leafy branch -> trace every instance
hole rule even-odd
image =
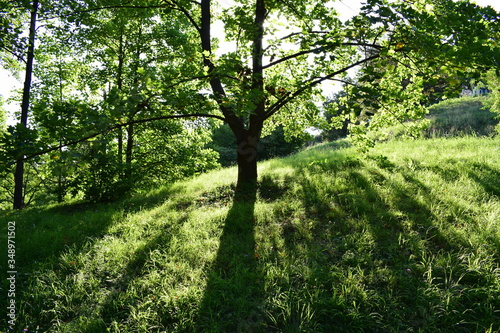
[[[191,114],[176,115],[160,116],[151,118],[132,120],[127,122],[116,124],[109,126],[103,130],[93,133],[81,138],[57,145],[35,153],[25,156],[22,160],[28,160],[33,158],[39,156],[67,147],[71,146],[87,141],[96,137],[110,132],[114,130],[129,126],[130,125],[145,123],[162,120],[172,119],[187,118],[197,118],[195,117],[212,118],[217,119],[223,121],[227,120],[223,117],[216,115],[197,113],[193,113]]]
[[[269,68],[278,64],[285,61],[296,58],[302,55],[313,53],[318,53],[322,51],[326,51],[328,47],[322,46],[319,47],[307,50],[305,50],[289,55],[263,66],[263,69]],[[342,43],[337,46],[354,46],[367,47],[371,47],[378,50],[382,49],[382,46],[376,44],[362,43],[358,43],[349,42],[345,43]]]
[[[191,24],[192,24],[197,31],[201,34],[201,30],[202,28],[200,26],[186,8],[182,7],[176,0],[165,0],[165,1],[172,9],[177,10],[183,13]],[[202,6],[202,4],[194,1],[190,1],[190,2],[195,3],[201,6]]]
[[[112,9],[154,9],[163,8],[166,6],[162,5],[150,5],[146,6],[128,5],[113,5],[111,6],[104,6],[85,9],[76,10],[71,12],[71,14],[62,15],[40,18],[36,21],[46,21],[56,19],[66,18],[71,16],[75,14],[82,14],[94,12],[103,10]]]
[[[27,61],[23,56],[18,54],[15,50],[11,49],[6,46],[0,46],[0,49],[4,49],[3,50],[19,60],[26,64],[27,62]]]
[[[318,85],[324,81],[331,79],[338,75],[346,72],[352,68],[360,65],[374,60],[380,57],[380,53],[372,56],[359,61],[343,68],[330,74],[323,77],[316,77],[308,81],[304,82],[303,86],[294,92],[283,96],[275,103],[270,107],[264,115],[263,120],[265,120],[269,118],[277,112],[284,106],[290,102],[290,101],[299,96],[307,90],[312,88]]]

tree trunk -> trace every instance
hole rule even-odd
[[[132,170],[133,147],[134,143],[134,124],[130,124],[127,129],[127,135],[126,156],[125,167],[125,175],[126,179],[130,181],[133,175]]]
[[[257,30],[254,40],[253,57],[252,90],[260,92],[262,94],[253,101],[256,105],[255,114],[250,116],[248,129],[245,128],[245,121],[237,115],[232,108],[225,105],[224,101],[226,94],[224,87],[220,79],[217,75],[213,75],[210,80],[210,84],[215,98],[225,119],[236,138],[237,144],[237,156],[238,170],[237,189],[242,189],[255,186],[257,182],[257,150],[263,125],[263,116],[265,111],[264,87],[262,61],[263,51],[262,45],[263,41],[263,24],[266,13],[266,9],[263,0],[258,0],[256,6],[256,14],[255,23]],[[211,19],[210,0],[201,0],[200,4],[201,8],[201,23],[199,29],[202,47],[204,54],[204,66],[208,67],[210,74],[216,69],[210,58],[205,52],[211,53]]]
[[[257,130],[247,130],[235,134],[237,138],[237,161],[238,169],[237,188],[239,189],[248,187],[250,185],[256,185],[258,176],[257,167],[257,154],[258,144],[260,139],[262,126],[257,126]]]
[[[118,57],[117,80],[117,87],[120,92],[122,92],[123,86],[123,68],[125,57],[123,47],[123,33],[124,35],[123,29],[123,25],[120,31],[119,42]],[[121,127],[118,130],[118,161],[120,169],[120,172],[122,172],[123,164],[123,131]]]
[[[36,22],[39,0],[34,0],[31,13],[29,33],[29,41],[27,53],[27,59],[22,102],[20,123],[23,128],[27,128],[31,84],[33,68],[34,54],[35,44]],[[16,167],[14,177],[14,196],[13,209],[21,209],[25,206],[24,197],[24,156],[21,156],[16,162]]]
[[[123,129],[120,127],[117,132],[118,132],[118,151],[117,153],[118,163],[121,171],[123,167]]]
[[[59,167],[58,173],[57,184],[58,202],[61,203],[63,202],[64,198],[64,190],[63,185],[64,187],[63,176],[63,167],[61,164]],[[62,141],[59,141],[60,146],[59,153],[62,158],[63,151],[62,148]],[[62,164],[61,160],[57,163],[61,163]]]
[[[20,209],[24,208],[25,205],[24,200],[23,186],[24,176],[24,160],[21,159],[16,161],[16,167],[14,177],[14,183],[15,181],[14,190],[14,197],[13,208],[16,209]]]
[[[260,92],[260,94],[254,98],[255,108],[255,113],[249,116],[249,128],[245,131],[232,130],[236,135],[238,147],[237,155],[238,171],[238,175],[237,188],[246,187],[257,184],[257,150],[262,131],[263,123],[262,117],[265,113],[264,83],[264,79],[262,63],[263,51],[263,37],[264,29],[263,25],[266,14],[265,4],[263,0],[257,0],[255,10],[255,21],[256,31],[253,42],[252,59],[252,91]]]

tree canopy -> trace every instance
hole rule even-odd
[[[3,163],[6,169],[13,158],[18,161],[50,155],[58,160],[64,155],[76,166],[87,157],[103,156],[99,163],[86,163],[90,174],[96,176],[96,170],[105,170],[106,177],[85,180],[107,184],[109,188],[141,174],[138,168],[152,168],[168,160],[175,165],[187,163],[185,155],[191,155],[194,165],[190,172],[198,172],[213,166],[214,154],[202,148],[209,137],[206,133],[217,120],[227,123],[235,139],[238,168],[238,186],[257,181],[257,157],[260,139],[277,128],[282,128],[287,138],[304,136],[308,127],[344,126],[347,118],[359,142],[364,142],[366,129],[423,116],[425,112],[424,103],[426,88],[445,81],[441,95],[452,95],[460,86],[462,78],[477,77],[487,69],[498,69],[500,57],[497,44],[500,32],[498,13],[490,7],[480,7],[467,1],[438,0],[394,1],[368,0],[359,14],[344,23],[330,2],[317,0],[297,1],[276,0],[200,1],[179,0],[131,1],[124,2],[112,0],[40,1],[35,59],[35,71],[30,118],[34,122],[25,128],[11,128],[3,138]],[[3,1],[0,25],[2,62],[9,69],[26,61],[29,45],[24,34],[28,13],[38,6],[38,1]],[[321,85],[329,80],[345,84],[341,110],[335,114],[336,121],[326,122],[321,111],[325,98]],[[65,176],[59,167],[59,187],[63,186]],[[178,162],[171,159],[172,154],[179,156]]]

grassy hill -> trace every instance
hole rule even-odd
[[[234,194],[235,168],[223,169],[152,191],[118,203],[97,205],[73,204],[34,208],[1,216],[0,252],[6,253],[7,221],[14,221],[16,226],[16,299],[18,317],[15,331],[40,332],[420,332],[493,332],[500,329],[500,166],[498,139],[466,137],[445,139],[396,141],[380,144],[364,155],[341,143],[322,144],[287,158],[267,161],[260,165],[260,182],[257,189]],[[2,280],[1,300],[6,301],[8,286],[4,275],[8,270],[3,260],[0,269]]]
[[[434,105],[429,108],[429,114],[427,118],[430,120],[430,126],[424,134],[428,137],[455,136],[473,135],[476,136],[490,136],[494,134],[495,130],[494,128],[498,121],[495,114],[486,106],[488,103],[488,96],[480,97],[465,97],[446,100]]]
[[[490,110],[489,103],[489,97],[485,96],[479,97],[468,97],[456,98],[445,100],[428,108],[428,113],[425,120],[427,124],[426,128],[420,132],[421,137],[428,138],[450,137],[463,136],[495,136],[495,125],[498,124],[498,119],[496,114]],[[405,123],[386,128],[370,133],[370,137],[378,141],[385,141],[389,139],[400,138],[407,136],[411,131],[411,123]]]

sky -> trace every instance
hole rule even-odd
[[[0,95],[5,99],[10,98],[12,89],[20,89],[22,86],[22,81],[18,81],[8,73],[9,72],[0,67]],[[340,15],[340,19],[344,21],[348,19],[357,13],[361,6],[361,0],[339,0],[334,3],[334,8],[336,8]],[[472,1],[481,6],[491,6],[500,12],[500,0],[476,0]],[[20,110],[20,106],[17,102],[13,104],[4,105],[5,109],[12,113]],[[222,4],[229,4],[233,0],[222,0]],[[22,80],[23,78],[21,74]]]

